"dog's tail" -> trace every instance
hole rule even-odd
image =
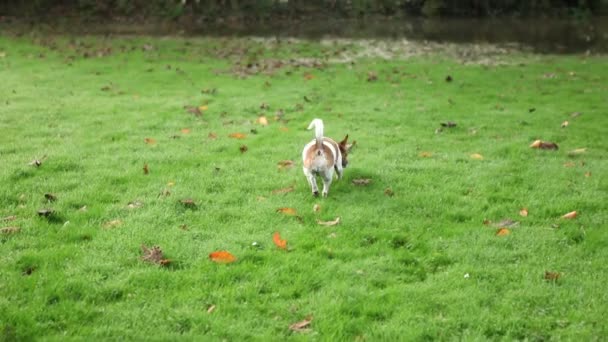
[[[323,141],[323,130],[324,128],[323,123],[321,119],[315,118],[310,124],[308,127],[308,131],[314,127],[315,128],[315,132],[316,146],[318,151],[322,151]]]

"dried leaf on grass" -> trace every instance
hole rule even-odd
[[[564,121],[561,125],[561,128],[565,128],[565,127],[569,126],[569,122],[568,121]]]
[[[187,208],[196,208],[197,206],[194,200],[189,198],[185,199],[180,200],[180,203],[186,207]]]
[[[295,209],[287,207],[282,207],[284,208],[278,208],[276,211],[283,214],[293,216],[297,215],[297,211]]]
[[[320,205],[318,204],[314,204],[313,207],[313,212],[319,212],[321,209]]]
[[[287,240],[282,240],[279,232],[274,232],[273,237],[273,241],[276,246],[281,249],[286,250],[287,250]]]
[[[1,219],[0,220],[1,221],[12,221],[16,219],[17,217],[16,215],[12,215],[10,216],[5,217]]]
[[[198,117],[202,115],[202,113],[201,109],[198,108],[200,107],[192,106],[184,106],[184,108],[188,113],[193,114],[193,115]]]
[[[208,138],[212,140],[218,139],[217,138],[217,134],[213,132],[211,132],[208,134]]]
[[[545,142],[541,140],[536,140],[529,146],[532,148],[550,150],[558,150],[559,148],[557,144],[553,142]]]
[[[424,151],[419,153],[419,157],[426,158],[432,157],[432,152]]]
[[[144,163],[143,169],[144,175],[148,175],[149,173],[149,168],[147,163]]]
[[[144,141],[146,144],[151,145],[155,145],[157,141],[153,138],[145,138]]]
[[[210,305],[207,309],[207,313],[210,314],[216,309],[216,305]]]
[[[239,148],[240,152],[243,153],[247,152],[248,151],[248,147],[245,145],[241,145]]]
[[[557,272],[545,271],[544,278],[545,280],[550,281],[558,281],[561,276],[561,274]]]
[[[238,139],[244,139],[246,138],[246,134],[237,132],[229,134],[230,139],[231,138]]]
[[[149,248],[142,243],[141,248],[144,255],[141,257],[143,261],[151,263],[158,264],[162,266],[166,266],[170,264],[171,260],[163,257],[163,253],[160,247],[156,246]]]
[[[234,262],[238,259],[228,251],[217,251],[209,254],[209,259],[214,262],[219,263],[230,263]]]
[[[385,189],[384,193],[385,195],[390,197],[394,196],[394,191],[390,188],[386,188],[388,189]]]
[[[127,206],[128,209],[132,209],[141,208],[143,205],[143,203],[139,201],[132,201],[134,202],[129,202]]]
[[[44,196],[48,201],[53,202],[57,200],[57,196],[51,193],[45,193]]]
[[[484,158],[481,154],[477,153],[475,153],[470,155],[470,158],[476,160],[483,160]]]
[[[294,162],[291,160],[282,160],[282,161],[277,162],[279,170],[288,169],[292,168],[294,166]]]
[[[510,234],[512,232],[507,228],[500,228],[496,231],[496,235],[499,236],[505,236]]]
[[[574,211],[567,213],[562,216],[562,218],[567,219],[573,219],[577,217],[577,211]]]
[[[272,194],[282,194],[292,192],[294,190],[294,186],[292,186],[288,187],[274,190],[273,189]]]
[[[50,209],[41,209],[37,211],[37,214],[42,217],[47,217],[51,216],[54,212],[54,210]]]
[[[439,124],[443,127],[452,128],[457,126],[457,124],[456,123],[451,121],[446,121],[448,122],[442,122]]]
[[[569,157],[570,156],[574,156],[586,153],[587,148],[579,148],[568,152]]]
[[[188,134],[192,132],[191,131],[189,128],[184,128],[179,131],[184,134]]]
[[[340,217],[338,217],[334,220],[330,221],[325,221],[317,220],[317,223],[324,226],[334,226],[339,224],[340,222]]]
[[[261,116],[256,120],[256,124],[257,123],[263,126],[267,126],[269,124],[267,118],[265,116]]]
[[[518,223],[520,222],[516,221],[506,218],[508,219],[504,219],[494,225],[494,226],[499,227],[515,227],[520,224]]]
[[[118,219],[114,219],[114,220],[109,221],[103,224],[103,228],[110,229],[108,228],[113,228],[121,225],[122,224],[122,220]]]
[[[353,184],[358,185],[368,185],[371,181],[371,179],[365,178],[360,178],[358,179],[353,179],[352,182]]]
[[[311,316],[307,316],[304,320],[294,323],[289,326],[289,329],[296,332],[306,332],[310,330],[309,328],[313,319],[313,317]]]
[[[21,228],[17,227],[4,227],[0,229],[0,234],[7,235],[14,234],[20,232]]]
[[[528,209],[526,208],[522,208],[521,210],[520,208],[519,215],[523,217],[527,217],[528,215]]]

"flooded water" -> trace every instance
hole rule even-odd
[[[608,17],[595,17],[582,20],[544,19],[436,19],[413,18],[374,20],[347,20],[301,21],[286,22],[279,24],[250,24],[221,22],[221,26],[215,25],[211,27],[206,25],[200,27],[194,26],[187,32],[191,34],[234,35],[244,36],[248,35],[305,38],[374,38],[405,39],[417,41],[460,43],[484,43],[514,45],[520,45],[527,49],[541,53],[608,53]]]

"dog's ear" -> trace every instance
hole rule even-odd
[[[353,147],[355,147],[357,142],[355,141],[351,142],[353,143],[347,144],[346,143],[345,148],[348,153],[350,153],[350,151],[351,151]]]
[[[345,147],[347,146],[347,143],[349,135],[347,134],[343,140],[339,142],[339,145],[341,145]]]

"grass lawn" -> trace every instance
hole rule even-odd
[[[18,36],[0,35],[0,259],[0,340],[58,339],[211,340],[466,340],[527,339],[600,340],[608,336],[608,267],[608,158],[608,70],[604,56],[531,55],[517,52],[470,56],[441,49],[411,55],[396,47],[389,58],[382,58],[375,43],[288,41],[216,38]],[[313,198],[301,168],[301,149],[314,135],[305,128],[315,116],[324,119],[326,135],[340,140],[347,132],[357,142],[343,180],[333,182],[328,198]],[[161,246],[163,265],[143,260],[142,245]],[[211,262],[209,253],[229,250],[238,260],[227,264]],[[529,146],[537,139],[558,144],[559,150],[534,149]],[[273,244],[274,231],[287,241],[287,251]],[[333,227],[317,224],[339,217],[341,222]],[[370,179],[367,185],[354,185],[356,179]],[[574,219],[561,218],[570,211],[578,212]],[[450,120],[456,127],[441,127]]]

